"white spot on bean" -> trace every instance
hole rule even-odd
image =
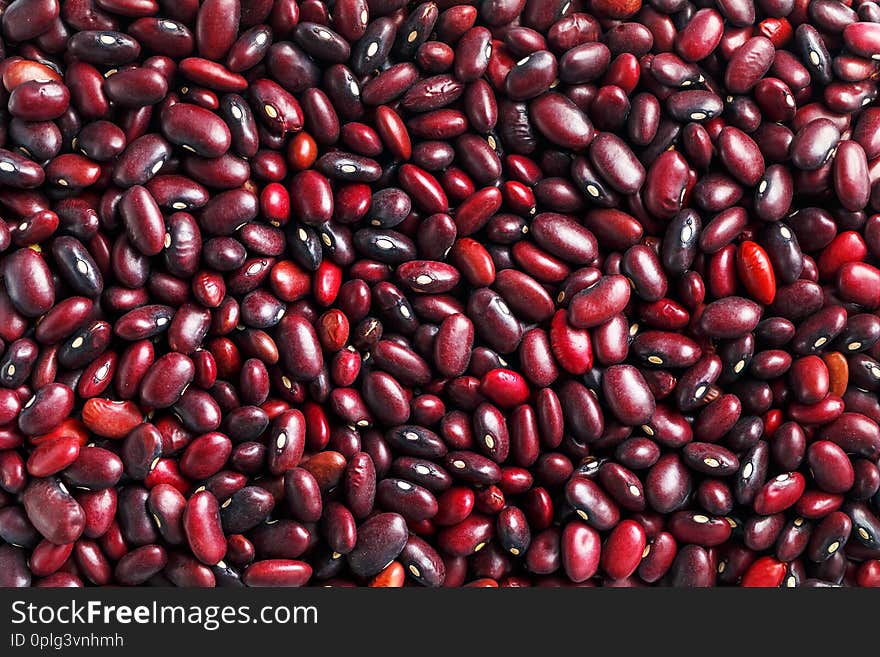
[[[172,204],[172,208],[176,210],[184,210],[187,208],[187,204],[183,202],[177,201]]]
[[[16,170],[13,164],[9,162],[5,161],[1,161],[3,162],[0,162],[0,170],[7,172],[13,172]]]
[[[103,380],[108,374],[110,369],[110,363],[106,363],[95,373],[95,379],[99,381]]]
[[[818,66],[821,61],[819,54],[814,50],[809,50],[809,58],[811,62],[814,66]]]
[[[14,364],[10,364],[7,369],[7,376],[12,377],[15,373],[16,369]]]
[[[763,194],[766,190],[768,186],[768,184],[766,180],[762,180],[760,184],[759,183],[758,192],[759,194]]]
[[[720,462],[716,459],[712,457],[707,457],[703,459],[704,464],[712,468],[716,468],[720,466]]]
[[[840,541],[834,541],[828,546],[827,551],[830,554],[835,553],[840,546]]]
[[[397,483],[398,488],[402,490],[407,491],[412,489],[412,485],[411,484],[407,482],[402,480],[398,480]]]
[[[279,450],[283,449],[286,444],[287,440],[287,436],[285,431],[281,431],[276,439],[276,448]]]
[[[753,464],[749,462],[744,465],[742,472],[742,479],[748,479],[753,472],[754,468]]]
[[[452,465],[458,469],[464,469],[466,466],[465,462],[460,460],[456,460],[452,462]]]
[[[600,197],[600,192],[597,186],[592,184],[587,184],[586,190],[590,195],[596,198]]]
[[[828,342],[828,338],[824,336],[822,336],[814,342],[813,347],[814,348],[819,348]]]
[[[71,348],[76,349],[80,348],[84,343],[84,338],[80,336],[80,337],[75,338],[71,344]]]
[[[355,166],[350,164],[345,164],[340,167],[340,170],[344,173],[349,173],[347,174],[353,173],[357,170]]]
[[[434,281],[430,276],[426,274],[422,274],[416,278],[416,282],[420,285],[429,285]]]
[[[682,229],[680,236],[680,241],[686,244],[692,239],[694,232],[693,226],[689,223],[686,223]]]
[[[691,120],[698,121],[707,118],[707,114],[705,112],[701,112],[697,111],[699,112],[693,112],[690,116]]]
[[[240,107],[236,104],[232,104],[230,108],[230,112],[236,120],[240,120],[244,117],[244,113]]]
[[[653,356],[649,356],[647,360],[651,363],[657,365],[661,365],[663,362],[662,358],[658,357],[659,356],[651,355]]]
[[[153,166],[151,170],[152,173],[155,174],[161,169],[164,164],[164,160],[158,160]]]
[[[407,37],[407,42],[409,43],[413,43],[418,37],[418,33],[416,30],[412,30]]]
[[[858,341],[854,341],[847,345],[848,350],[854,351],[862,347],[862,343]]]
[[[693,521],[699,524],[704,524],[708,523],[710,519],[706,516],[701,514],[698,514],[693,516]]]
[[[378,52],[379,46],[378,42],[372,42],[368,47],[366,51],[367,57],[372,57]]]
[[[641,491],[638,486],[634,485],[636,484],[631,484],[629,487],[629,493],[635,497],[640,497],[641,493]]]
[[[484,442],[489,449],[494,449],[495,445],[495,441],[493,437],[491,435],[487,434],[484,437]]]
[[[578,516],[580,516],[583,520],[588,521],[589,517],[587,513],[580,509],[579,508],[576,512]]]
[[[267,104],[263,107],[266,115],[273,119],[277,118],[279,114],[276,108],[271,105]]]
[[[426,475],[430,474],[430,468],[424,465],[419,464],[415,466],[415,470],[418,474],[422,475]]]
[[[408,568],[408,569],[413,576],[417,578],[421,576],[421,574],[419,570],[414,564],[410,564]]]
[[[102,44],[109,45],[114,45],[117,41],[115,37],[109,34],[100,34],[99,40]]]
[[[268,40],[268,35],[264,32],[260,32],[255,39],[255,43],[259,46],[264,45]]]

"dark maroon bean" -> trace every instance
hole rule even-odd
[[[446,577],[446,568],[443,560],[434,548],[427,542],[415,536],[410,536],[398,558],[409,576],[422,585],[432,587],[442,586]]]
[[[713,585],[715,581],[715,573],[707,550],[697,545],[686,545],[677,553],[670,569],[670,573],[672,580],[672,585],[678,587],[708,587]]]
[[[641,425],[646,423],[654,413],[655,407],[654,399],[642,375],[635,367],[628,365],[614,365],[606,370],[602,380],[602,389],[604,398],[617,418],[626,425]]]
[[[606,530],[616,525],[619,520],[619,511],[616,505],[596,483],[589,479],[583,477],[575,476],[567,484],[565,490],[566,500],[580,517],[591,526],[599,530]]]
[[[353,551],[347,555],[348,562],[353,572],[359,576],[368,577],[376,574],[400,554],[407,542],[407,529],[404,519],[396,513],[383,513],[372,517],[358,527],[356,544]]]
[[[531,119],[538,131],[542,133],[547,139],[560,146],[576,150],[583,150],[591,142],[594,135],[593,127],[587,118],[574,103],[562,95],[555,93],[547,93],[532,101],[529,107]]]
[[[505,91],[508,97],[515,101],[523,101],[538,97],[548,91],[556,78],[557,68],[556,58],[549,52],[545,50],[539,50],[528,55],[516,63],[511,69],[505,81]],[[577,64],[573,62],[568,70],[571,76],[577,77]]]
[[[751,331],[757,326],[761,311],[759,306],[748,299],[740,297],[728,297],[709,304],[704,311],[701,320],[701,327],[706,334],[718,338],[735,339]]]

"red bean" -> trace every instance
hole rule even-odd
[[[219,507],[216,497],[207,491],[195,493],[188,501],[183,513],[182,524],[188,543],[194,555],[202,562],[208,565],[215,565],[223,558],[227,549],[220,518]]]
[[[81,506],[76,502],[67,489],[59,480],[51,478],[33,479],[25,489],[23,498],[24,508],[28,518],[35,528],[48,540],[57,546],[74,542],[83,532],[85,525],[85,515]]]

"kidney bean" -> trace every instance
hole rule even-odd
[[[54,477],[39,479],[32,479],[25,490],[23,496],[24,509],[30,521],[40,534],[55,545],[63,545],[75,541],[82,533],[85,526],[85,517],[82,507],[77,503],[63,484]]]
[[[347,560],[353,572],[359,576],[368,577],[376,574],[401,553],[407,543],[407,531],[404,519],[396,513],[384,513],[373,516],[366,521],[357,529],[357,542],[352,552],[347,555]]]
[[[253,587],[271,586],[276,587],[297,587],[302,586],[308,582],[312,575],[312,568],[305,562],[287,559],[267,559],[250,564],[244,573],[242,580],[246,586]]]
[[[189,545],[194,555],[203,563],[210,565],[216,564],[222,559],[226,552],[226,546],[217,499],[209,491],[202,491],[195,494],[188,500],[183,512],[182,525]]]

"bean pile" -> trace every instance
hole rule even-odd
[[[0,585],[351,586],[880,586],[880,268],[880,106],[880,4],[861,0],[458,0],[0,0]]]

